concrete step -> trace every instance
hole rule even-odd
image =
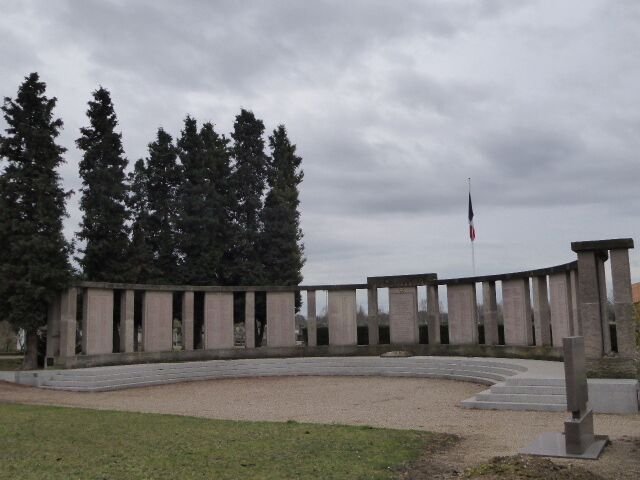
[[[552,395],[522,394],[494,394],[489,390],[475,395],[476,402],[492,402],[515,403],[540,404],[551,404],[566,405],[566,399],[565,395]]]
[[[546,395],[558,395],[565,396],[565,388],[557,386],[515,386],[507,385],[503,383],[492,385],[491,389],[491,393],[498,394],[523,394]]]
[[[537,411],[560,412],[565,411],[566,405],[554,404],[528,403],[521,402],[481,401],[477,401],[474,399],[469,399],[461,402],[461,406],[465,408],[477,409],[498,410],[527,411]]]
[[[565,383],[564,378],[536,378],[518,377],[513,378],[508,378],[505,382],[507,386],[547,386],[564,387]]]

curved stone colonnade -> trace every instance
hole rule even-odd
[[[479,346],[479,317],[481,312],[484,343],[490,353],[500,347],[498,316],[498,285],[501,290],[505,350],[538,348],[558,356],[563,336],[584,335],[587,358],[598,359],[608,355],[616,345],[619,357],[630,358],[635,350],[628,248],[633,248],[632,238],[572,243],[572,248],[577,254],[577,261],[544,269],[496,275],[438,280],[436,274],[367,277],[367,283],[346,285],[317,285],[294,287],[217,287],[169,286],[82,282],[62,293],[59,301],[51,305],[48,323],[47,354],[49,364],[72,366],[163,360],[193,360],[194,345],[200,345],[203,351],[199,358],[233,358],[271,356],[294,356],[323,354],[317,344],[317,322],[316,291],[327,291],[329,343],[326,354],[337,355],[342,347],[347,354],[379,353],[379,340],[378,289],[389,288],[389,349],[396,347],[420,347],[417,287],[426,286],[428,346],[442,353],[440,297],[445,289],[448,308],[447,329],[450,347]],[[358,346],[356,290],[366,290],[368,299],[368,349]],[[306,291],[306,346],[296,342],[295,294]],[[262,294],[267,324],[266,347],[256,347],[256,298]],[[611,323],[607,309],[605,262],[610,258],[612,272],[615,320]],[[175,317],[181,318],[182,352],[174,352],[173,324]],[[234,323],[244,322],[244,346],[235,346]],[[243,312],[240,320],[233,303],[240,298]],[[81,336],[81,353],[76,350],[77,336]],[[478,306],[477,289],[482,291],[482,303]],[[135,333],[140,327],[142,332],[140,342]],[[609,333],[616,332],[615,342]]]

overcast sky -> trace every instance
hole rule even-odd
[[[66,123],[59,142],[68,149],[62,174],[66,188],[78,190],[79,153],[74,143],[86,121],[87,100],[100,84],[111,91],[129,163],[143,156],[159,125],[178,137],[186,113],[216,124],[217,131],[228,134],[241,107],[252,110],[270,132],[283,122],[303,159],[305,176],[301,188],[301,210],[307,261],[303,283],[365,282],[366,276],[434,272],[443,277],[471,275],[471,258],[467,224],[467,178],[471,176],[477,238],[475,245],[478,275],[543,267],[574,260],[570,241],[625,237],[640,241],[640,4],[637,0],[513,1],[509,0],[373,1],[50,1],[0,0],[0,96],[14,96],[25,75],[36,70],[47,84],[47,94],[59,98],[56,113]],[[68,204],[67,236],[72,237],[80,220],[77,194]],[[633,281],[640,281],[640,250],[631,253]]]

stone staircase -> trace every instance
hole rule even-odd
[[[496,383],[489,389],[479,393],[475,396],[461,402],[461,406],[467,408],[501,410],[562,411],[566,411],[566,399],[564,379],[560,378],[517,378],[508,378],[503,382]]]
[[[315,357],[311,358],[223,360],[181,363],[147,364],[54,371],[42,378],[38,385],[49,389],[94,392],[123,389],[190,381],[230,378],[281,376],[385,376],[451,379],[491,385],[528,370],[521,365],[497,360],[439,357],[384,358],[376,357]]]

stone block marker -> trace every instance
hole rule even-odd
[[[434,284],[429,284],[427,287],[427,317],[428,339],[429,344],[441,344],[440,324],[441,326],[440,317],[440,309],[439,300],[438,285]]]
[[[329,345],[357,345],[356,305],[356,290],[330,290],[328,293],[328,301]]]
[[[234,304],[232,292],[206,292],[204,304],[204,323],[205,327],[204,334],[205,338],[204,341],[205,349],[224,348],[234,348],[234,325],[233,310]]]
[[[62,292],[60,303],[60,355],[62,357],[71,357],[75,356],[76,347],[77,313],[77,288],[73,287],[67,290]]]
[[[143,297],[142,328],[142,338],[143,350],[146,352],[163,352],[172,350],[172,322],[173,296],[171,292],[153,291],[146,291]]]
[[[562,339],[574,335],[574,325],[572,321],[573,305],[570,284],[570,273],[558,273],[549,276],[550,304],[550,317],[552,330],[553,344],[554,347],[562,347],[563,344]]]
[[[294,292],[267,292],[267,345],[270,347],[284,347],[295,346],[295,296]]]
[[[87,288],[84,292],[83,298],[82,339],[82,351],[87,355],[96,355],[109,353],[113,353],[113,319],[114,297],[113,290],[107,289]]]
[[[368,345],[375,345],[379,344],[379,332],[378,309],[378,292],[377,287],[372,286],[367,289],[368,311],[367,323],[368,331]]]
[[[611,268],[612,274],[614,309],[616,322],[617,344],[619,356],[632,357],[635,353],[634,311],[631,282],[628,250],[624,249],[612,249],[610,253]]]
[[[255,348],[256,344],[255,333],[255,292],[245,292],[245,317],[244,321],[245,329],[245,348]]]
[[[417,287],[389,287],[389,310],[390,340],[391,344],[419,344],[418,324]]]
[[[317,346],[317,325],[316,302],[316,290],[307,290],[307,317],[306,321],[307,325],[307,342],[308,346]]]
[[[579,314],[578,289],[578,277],[577,270],[573,270],[569,273],[570,285],[571,296],[572,312],[571,317],[573,326],[572,335],[575,336],[583,336],[582,329],[582,325]]]
[[[194,350],[194,292],[190,291],[184,291],[182,298],[182,345],[184,351]]]
[[[134,352],[134,290],[125,290],[121,292],[120,305],[120,352]]]
[[[482,283],[483,301],[484,327],[484,340],[485,345],[498,345],[499,341],[498,326],[498,315],[496,295],[496,286],[494,281],[486,281]]]
[[[594,435],[593,412],[588,403],[588,387],[586,373],[586,362],[583,336],[564,337],[563,342],[565,382],[567,409],[571,416],[564,422],[564,434],[552,432],[545,432],[520,453],[542,456],[597,459],[603,450],[608,440],[606,436]]]
[[[473,344],[477,343],[477,308],[475,283],[470,284],[452,285],[447,286],[448,315],[449,329],[449,344]]]
[[[550,309],[547,284],[547,276],[536,276],[532,278],[533,292],[533,305],[535,336],[535,344],[539,346],[547,346],[551,345],[550,314]]]
[[[533,344],[532,317],[529,282],[529,278],[506,280],[502,281],[503,305],[504,331],[506,345],[513,345],[528,346]]]

